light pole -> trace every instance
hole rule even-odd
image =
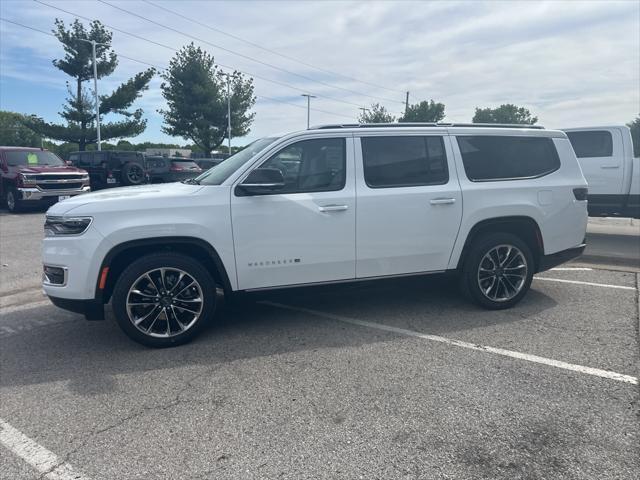
[[[228,125],[228,153],[231,157],[231,104],[230,81],[230,75],[226,73],[227,81],[227,97],[228,95],[227,103]]]
[[[307,129],[309,129],[310,125],[310,99],[312,98],[316,98],[316,96],[308,94],[303,94],[300,96],[306,97],[307,99]]]
[[[94,40],[77,39],[79,40],[88,43],[92,44],[92,54],[93,66],[94,86],[95,108],[96,123],[97,135],[97,150],[100,151],[101,149],[101,136],[100,127],[99,104],[99,100],[97,82],[97,72],[96,49],[96,45],[107,45],[109,44],[99,43]],[[80,99],[77,100],[80,102]]]

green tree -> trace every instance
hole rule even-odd
[[[11,146],[36,147],[41,146],[41,136],[25,126],[26,116],[18,113],[7,111],[0,111],[0,145]]]
[[[228,137],[227,118],[227,76],[215,65],[213,56],[192,43],[182,48],[171,60],[169,67],[162,75],[164,81],[161,86],[162,93],[167,102],[167,110],[158,110],[164,117],[163,132],[173,136],[178,136],[191,141],[203,150],[208,155]],[[230,76],[231,102],[231,134],[233,138],[241,137],[249,133],[255,114],[249,112],[255,103],[253,80],[246,78],[235,70]]]
[[[511,104],[503,104],[496,108],[476,108],[474,116],[472,120],[473,123],[491,123],[514,124],[527,124],[532,125],[538,122],[538,118],[531,115],[531,112],[527,108],[518,106]]]
[[[73,89],[67,82],[68,96],[60,114],[67,124],[48,123],[36,116],[27,117],[24,124],[45,137],[65,142],[77,143],[79,150],[85,150],[87,145],[97,143],[97,134],[92,91],[84,87],[84,83],[93,79],[92,46],[84,40],[94,40],[101,45],[96,45],[97,78],[103,78],[113,73],[117,65],[117,56],[111,49],[112,34],[97,20],[91,22],[88,30],[77,18],[67,30],[62,20],[56,19],[53,33],[62,44],[65,54],[64,58],[53,60],[53,65],[74,79]],[[107,95],[100,96],[99,115],[117,114],[124,115],[126,119],[114,122],[101,122],[101,140],[136,136],[146,129],[146,120],[142,119],[143,110],[128,111],[134,102],[148,86],[150,80],[155,72],[153,68],[139,73]]]
[[[632,140],[633,144],[634,156],[640,157],[640,116],[637,116],[635,120],[627,124],[631,131]]]
[[[399,120],[399,122],[433,122],[433,123],[441,121],[445,116],[445,104],[438,102],[434,102],[434,100],[423,101],[413,105],[409,105],[404,114]]]
[[[396,121],[396,118],[391,114],[390,114],[386,108],[378,103],[373,103],[369,109],[364,110],[362,114],[359,115],[358,120],[359,123],[392,123]]]

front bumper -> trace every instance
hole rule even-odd
[[[101,302],[91,299],[87,300],[69,299],[51,296],[47,296],[55,306],[76,313],[80,313],[84,315],[87,320],[104,320],[104,306]]]
[[[73,196],[90,192],[91,190],[90,186],[83,186],[80,190],[76,189],[43,190],[36,188],[18,188],[17,190],[20,195],[20,200],[25,201],[37,201],[49,199],[53,197],[66,196]]]
[[[548,255],[541,256],[538,272],[545,271],[582,255],[586,247],[586,243],[582,243],[581,245],[565,250]]]

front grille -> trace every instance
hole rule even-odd
[[[37,182],[42,181],[69,180],[76,180],[80,181],[84,175],[82,174],[44,174],[40,175],[35,175],[35,179]]]
[[[38,188],[45,190],[77,190],[82,187],[82,183],[48,183],[46,184],[37,184]]]

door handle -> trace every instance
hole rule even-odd
[[[329,205],[319,206],[318,209],[321,212],[331,212],[344,211],[348,210],[348,206],[346,205],[338,205],[333,204]]]
[[[601,165],[600,169],[618,169],[621,167],[618,165]]]
[[[438,198],[430,200],[430,204],[433,205],[441,205],[454,204],[456,200],[455,198]]]

